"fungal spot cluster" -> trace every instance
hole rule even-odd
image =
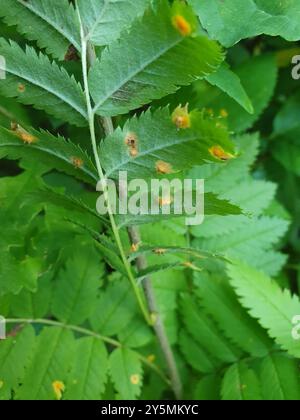
[[[72,157],[71,160],[73,166],[77,169],[79,169],[83,167],[84,163],[82,159],[78,157]]]
[[[156,249],[155,250],[154,248],[153,253],[160,256],[164,255],[167,251],[167,250],[162,248],[158,248]]]
[[[209,149],[210,154],[215,158],[219,160],[226,161],[230,160],[231,159],[235,157],[232,154],[228,153],[220,146],[213,146],[213,147]]]
[[[14,122],[12,122],[11,125],[11,130],[16,133],[16,134],[19,138],[21,140],[26,144],[30,145],[38,141],[37,137],[34,136],[21,127],[20,125]]]
[[[188,104],[184,107],[178,106],[175,110],[172,115],[172,120],[178,129],[186,129],[191,127],[191,120],[190,115],[188,109]]]
[[[138,156],[138,139],[136,134],[131,132],[127,134],[125,138],[125,143],[129,151],[130,156],[134,158]]]
[[[155,167],[158,174],[165,175],[173,173],[173,171],[172,167],[169,163],[162,161],[157,161]]]
[[[134,242],[131,246],[131,252],[134,253],[138,251],[139,249],[140,244],[138,242],[136,245]]]

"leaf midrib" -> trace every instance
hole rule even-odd
[[[108,177],[115,172],[128,165],[128,164],[132,164],[139,165],[138,161],[144,157],[151,156],[154,152],[158,152],[162,150],[166,151],[167,150],[173,147],[184,143],[184,144],[196,142],[200,141],[203,139],[208,139],[208,136],[201,136],[195,133],[193,137],[185,138],[180,138],[176,139],[173,143],[166,144],[162,143],[158,143],[155,147],[151,148],[139,153],[138,157],[135,160],[129,157],[125,160],[120,162],[120,164],[116,166],[107,173]],[[155,158],[159,160],[160,158],[154,155]],[[139,166],[144,166],[141,162]]]
[[[0,70],[5,71],[9,73],[14,76],[24,80],[28,82],[34,86],[38,87],[61,100],[63,103],[68,105],[74,110],[80,114],[84,119],[88,119],[87,118],[86,112],[85,112],[75,103],[69,99],[50,88],[38,82],[27,75],[22,75],[6,66],[7,67],[2,67],[0,62]]]
[[[64,156],[54,152],[50,149],[40,147],[36,145],[31,145],[34,149],[44,153],[48,154],[57,158],[63,161],[68,164],[68,165],[73,167],[69,160]],[[18,144],[12,143],[0,143],[0,148],[5,147],[14,147],[18,148],[21,147],[21,148],[25,147],[21,142],[18,146]],[[80,170],[86,174],[87,175],[88,175],[96,181],[98,181],[98,178],[92,172],[88,170],[84,167],[81,167]]]
[[[25,7],[29,10],[34,14],[39,17],[43,20],[49,25],[51,26],[65,38],[74,46],[75,46],[78,51],[82,51],[80,46],[72,35],[65,32],[53,21],[48,17],[36,9],[35,9],[33,5],[29,2],[24,3],[24,1],[22,0],[17,0],[21,5]]]

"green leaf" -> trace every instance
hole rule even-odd
[[[260,385],[259,381],[254,371],[248,367],[245,362],[241,362],[234,365],[227,370],[225,376],[223,380],[222,389],[222,399],[229,401],[258,401],[262,400]]]
[[[14,316],[20,318],[34,319],[38,319],[46,317],[49,313],[50,305],[52,297],[53,286],[50,280],[51,276],[51,272],[49,276],[46,275],[39,278],[37,284],[38,288],[36,292],[31,292],[24,289],[17,295],[12,296],[11,301],[11,311]]]
[[[129,325],[137,310],[135,300],[129,283],[126,278],[122,278],[122,280],[113,280],[108,286],[106,290],[101,292],[96,304],[96,308],[90,317],[90,322],[94,331],[98,332],[104,335],[112,336],[119,333]]]
[[[5,220],[13,226],[19,224],[29,224],[34,218],[39,211],[40,206],[35,203],[34,205],[29,205],[24,202],[24,197],[28,194],[43,186],[43,182],[41,176],[42,171],[40,171],[38,165],[26,170],[18,176],[10,177],[4,177],[0,178],[0,216],[1,220]],[[1,144],[0,146],[0,156],[1,154]],[[0,136],[1,134],[1,127],[0,129]]]
[[[104,391],[107,377],[108,361],[107,351],[103,343],[98,339],[92,337],[88,337],[77,340],[75,354],[75,358],[66,386],[66,392],[64,396],[64,400],[100,400]]]
[[[208,375],[210,376],[206,376],[199,381],[196,387],[194,392],[193,397],[195,400],[206,401],[213,401],[220,400],[220,396],[221,382],[220,377],[216,375]]]
[[[16,159],[23,158],[31,161],[34,160],[41,162],[49,169],[55,169],[64,172],[90,184],[95,185],[98,179],[95,167],[88,155],[78,146],[60,136],[56,137],[44,130],[38,131],[31,129],[30,134],[37,140],[30,145],[23,142],[16,133],[0,127],[0,157],[7,157],[11,159]],[[73,160],[78,158],[79,165]]]
[[[68,373],[73,363],[75,341],[72,333],[61,328],[45,328],[39,336],[38,336],[34,354],[31,357],[30,364],[27,369],[24,379],[20,388],[16,396],[18,400],[55,400],[57,397],[53,388],[53,383],[57,381],[61,382],[65,384]]]
[[[195,111],[191,113],[192,128],[184,130],[178,130],[172,119],[168,109],[164,108],[153,112],[147,111],[138,118],[134,117],[127,122],[123,129],[119,128],[111,135],[106,138],[101,147],[99,153],[102,159],[102,163],[109,178],[116,178],[119,171],[128,171],[128,178],[150,178],[154,176],[158,177],[162,173],[175,173],[209,161],[216,162],[216,160],[208,150],[212,147],[218,145],[229,153],[234,154],[234,146],[230,140],[228,131],[223,127],[216,126],[217,120],[205,118],[201,113]],[[133,135],[135,141],[136,157],[131,156],[131,150],[127,143],[127,138]],[[168,165],[160,168],[160,162],[164,162]]]
[[[238,357],[238,353],[234,347],[224,338],[217,327],[203,311],[199,308],[194,300],[187,295],[182,297],[181,304],[181,312],[186,328],[193,337],[204,349],[207,353],[212,355],[217,360],[224,363],[232,363],[236,361]]]
[[[216,86],[222,90],[226,93],[244,108],[248,113],[253,114],[254,110],[252,103],[248,95],[243,87],[239,78],[229,67],[226,63],[223,63],[217,71],[217,72],[210,75],[206,78],[209,83]]]
[[[98,212],[83,201],[83,198],[79,198],[65,194],[53,191],[49,189],[44,189],[42,190],[34,191],[26,196],[25,202],[33,204],[38,203],[43,204],[47,208],[49,204],[53,205],[66,211],[70,219],[75,221],[78,217],[79,220],[92,227],[99,224],[100,220],[103,223],[108,224],[108,220],[97,213]]]
[[[251,180],[240,183],[238,188],[235,187],[231,189],[226,191],[222,196],[222,198],[226,199],[239,206],[243,209],[245,213],[256,215],[260,215],[270,204],[275,197],[277,186],[276,184],[270,182],[253,180]]]
[[[252,127],[259,118],[270,102],[276,86],[278,70],[275,58],[272,54],[266,54],[255,57],[252,57],[247,60],[233,69],[234,73],[239,77],[240,81],[251,101],[254,109],[254,113],[250,114],[245,110],[232,98],[215,87],[208,86],[205,91],[199,89],[196,105],[199,108],[205,107],[210,108],[214,111],[215,115],[219,115],[224,109],[228,115],[227,121],[229,128],[236,132],[243,132]]]
[[[204,37],[184,37],[172,24],[172,13],[167,0],[159,0],[156,12],[149,10],[141,21],[136,21],[131,28],[130,32],[124,34],[119,41],[112,44],[103,52],[100,60],[95,63],[90,72],[89,79],[90,90],[95,103],[95,110],[99,115],[110,116],[122,114],[175,91],[180,86],[189,84],[198,77],[203,77],[214,71],[223,60],[223,55],[219,46],[212,41]]]
[[[300,389],[299,370],[298,361],[290,358],[283,354],[271,354],[262,361],[260,369],[260,378],[264,400],[269,401],[279,401],[300,400]]]
[[[251,318],[241,306],[237,300],[235,295],[228,284],[224,280],[222,274],[218,277],[204,273],[195,273],[195,282],[197,286],[196,293],[200,300],[201,304],[210,316],[215,320],[222,331],[233,343],[243,350],[256,357],[262,357],[268,354],[272,345],[272,341],[268,339],[267,335],[257,322]]]
[[[26,228],[23,226],[18,226],[17,224],[12,227],[9,224],[7,228],[3,227],[2,232],[3,238],[0,237],[0,270],[1,274],[0,279],[0,296],[10,293],[17,294],[24,288],[31,291],[31,292],[36,291],[38,279],[44,269],[44,262],[42,258],[37,258],[26,255],[22,250],[22,246],[24,246],[24,235],[26,235]],[[10,248],[20,248],[20,255],[15,255]]]
[[[163,221],[169,221],[177,218],[181,218],[187,215],[184,208],[182,214],[176,214],[175,207],[172,202],[170,206],[170,214],[162,214],[161,208],[159,214],[141,214],[135,215],[130,213],[124,216],[122,215],[117,215],[116,219],[119,228],[129,226],[143,225],[151,223],[157,223]],[[214,215],[218,214],[223,216],[233,214],[237,215],[241,213],[241,209],[237,206],[233,204],[226,200],[222,200],[215,195],[211,193],[204,193],[204,214],[205,218],[210,215],[214,214]],[[149,204],[151,201],[151,194],[149,194]],[[194,195],[196,191],[194,190],[192,194]]]
[[[33,328],[29,325],[20,332],[15,337],[11,337],[4,341],[0,341],[0,400],[11,400],[11,392],[17,390],[21,381],[22,381],[25,373],[25,369],[28,364],[34,348],[35,342],[35,336]]]
[[[283,165],[285,169],[294,173],[295,175],[300,176],[300,143],[299,139],[300,131],[300,126],[287,131],[274,137],[274,141],[272,144],[271,148],[273,156]]]
[[[149,4],[149,0],[115,0],[111,1],[103,0],[78,0],[78,6],[82,21],[86,31],[86,36],[94,45],[103,46],[111,43],[120,37],[121,33],[130,26],[135,18],[142,15]]]
[[[65,269],[60,272],[58,276],[57,284],[55,288],[52,305],[52,314],[62,322],[77,325],[83,324],[95,309],[97,301],[97,294],[104,273],[103,266],[99,260],[99,256],[93,248],[88,246],[81,247],[74,251],[72,258],[67,261]]]
[[[142,320],[138,319],[133,319],[129,326],[119,333],[118,337],[120,342],[126,347],[135,348],[143,347],[153,340],[153,335],[150,329]]]
[[[37,41],[39,48],[45,48],[47,52],[55,58],[63,60],[71,44],[80,50],[80,38],[78,21],[73,6],[66,0],[32,0],[28,1],[24,0],[0,0],[0,16],[4,18],[4,22],[8,25],[12,26],[16,25],[19,32],[31,41]]]
[[[2,38],[0,41],[0,54],[5,57],[5,66],[1,70],[6,72],[6,79],[0,81],[0,93],[6,97],[15,98],[19,102],[26,105],[33,105],[35,108],[43,110],[62,121],[66,121],[77,126],[87,126],[87,120],[86,108],[84,95],[80,84],[75,80],[74,76],[70,76],[64,68],[60,68],[55,62],[51,62],[47,56],[41,53],[39,54],[31,47],[27,46],[25,51],[13,41],[8,42]]]
[[[266,251],[269,252],[274,244],[276,244],[279,240],[286,232],[288,228],[288,222],[281,219],[265,217],[248,219],[242,226],[237,225],[227,234],[219,235],[215,235],[208,239],[196,239],[194,243],[195,247],[209,252],[222,254],[231,259],[238,259],[246,262],[259,269],[265,265],[265,261],[260,260]]]
[[[300,39],[300,31],[298,23],[300,16],[300,6],[298,0],[292,0],[285,2],[277,2],[266,0],[243,0],[243,2],[236,0],[226,0],[226,2],[222,2],[215,0],[204,0],[200,3],[196,0],[189,0],[189,2],[194,8],[198,14],[202,24],[212,38],[220,41],[224,46],[229,47],[240,41],[241,39],[254,37],[263,34],[274,36],[280,36],[290,41],[296,41]]]
[[[160,256],[165,256],[174,254],[175,255],[188,256],[199,260],[203,260],[211,258],[218,258],[223,261],[224,257],[223,256],[204,251],[202,253],[201,249],[195,248],[180,247],[172,246],[159,247],[149,246],[143,246],[139,248],[139,250],[131,254],[128,261],[133,261],[138,257],[142,255],[146,255],[145,256],[153,254]]]
[[[220,366],[220,362],[214,358],[211,354],[207,352],[205,348],[198,342],[192,338],[190,334],[183,330],[182,330],[179,337],[179,342],[180,348],[187,362],[197,371],[203,373],[211,373],[217,370]]]
[[[123,348],[121,348],[113,351],[109,359],[109,366],[111,377],[115,387],[118,392],[120,399],[129,400],[133,400],[137,399],[141,392],[142,383],[143,375],[142,365],[140,360],[136,353],[131,350]]]
[[[230,277],[232,286],[233,286],[243,306],[246,307],[252,317],[256,318],[263,327],[268,330],[269,335],[275,339],[276,343],[295,357],[300,357],[300,343],[292,337],[292,333],[293,325],[292,321],[295,316],[300,314],[300,303],[299,299],[296,295],[292,296],[289,290],[281,290],[277,283],[262,273],[242,263],[228,265],[228,273]]]

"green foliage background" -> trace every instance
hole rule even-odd
[[[202,226],[186,227],[183,218],[118,217],[116,222],[139,292],[144,278],[150,276],[167,336],[174,352],[183,389],[182,398],[205,400],[300,400],[300,341],[292,338],[293,318],[300,313],[300,182],[300,81],[292,78],[292,57],[300,53],[300,1],[254,0],[201,0],[177,1],[170,7],[167,0],[125,0],[121,2],[98,0],[78,0],[77,6],[91,46],[95,47],[97,59],[91,66],[88,82],[96,116],[113,118],[115,131],[108,135],[97,119],[96,130],[99,156],[104,170],[113,179],[119,170],[127,170],[130,176],[148,180],[155,175],[156,160],[168,161],[184,177],[206,180],[206,217]],[[80,57],[82,49],[79,21],[74,2],[63,0],[0,0],[0,55],[6,58],[7,79],[0,81],[0,314],[8,319],[8,339],[0,342],[0,400],[166,399],[174,396],[162,350],[151,326],[147,324],[137,302],[108,219],[99,216],[95,210],[97,173],[92,150]],[[193,126],[179,131],[171,120],[174,109],[188,102]],[[139,137],[139,155],[133,160],[123,140],[130,131]],[[142,244],[133,252],[125,228],[140,225]],[[194,32],[184,37],[172,24],[172,17],[182,15]],[[216,145],[237,156],[223,163],[208,151]],[[135,266],[136,257],[146,255],[149,265],[144,271]],[[24,143],[24,131],[34,142]],[[55,383],[60,383],[62,394],[55,392]],[[16,132],[11,129],[11,122],[20,124]]]

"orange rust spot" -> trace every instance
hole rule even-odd
[[[129,150],[130,156],[134,158],[138,156],[138,139],[135,133],[128,133],[125,138],[125,143]]]
[[[176,125],[178,129],[186,129],[191,127],[191,121],[190,116],[188,110],[188,104],[184,107],[182,107],[180,106],[176,108],[172,115],[172,120],[175,125]]]
[[[183,16],[179,15],[175,15],[172,20],[173,26],[179,31],[182,36],[187,36],[191,35],[192,31],[192,27],[191,25]]]
[[[37,138],[28,132],[24,129],[18,124],[14,122],[11,122],[11,128],[22,141],[27,144],[31,144],[37,142],[38,140]]]
[[[59,381],[55,381],[52,383],[52,387],[55,394],[57,400],[61,400],[62,398],[63,393],[65,390],[65,386],[63,382]]]
[[[19,133],[18,135],[21,140],[25,143],[27,144],[31,144],[37,142],[38,139],[32,135],[28,133]]]
[[[225,152],[223,148],[220,146],[213,146],[213,147],[209,149],[210,154],[215,158],[223,161],[227,161],[235,157],[232,154]]]
[[[132,375],[131,374],[130,381],[133,385],[138,385],[140,382],[140,375],[136,374]]]
[[[131,245],[131,252],[135,253],[136,252],[139,250],[139,244],[137,243],[136,245],[135,243]]]
[[[24,93],[26,90],[26,86],[24,84],[20,83],[19,82],[17,89],[19,93]]]
[[[162,161],[157,161],[156,164],[156,171],[160,174],[171,174],[173,172],[172,167],[169,163]]]
[[[83,160],[81,158],[77,157],[73,157],[72,156],[71,161],[73,165],[76,169],[80,169],[84,164]]]
[[[173,198],[171,197],[159,197],[158,200],[158,202],[161,207],[165,206],[170,205],[173,203]]]

